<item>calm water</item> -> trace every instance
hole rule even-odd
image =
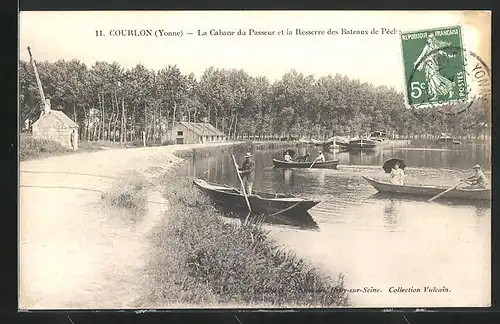
[[[407,307],[474,306],[485,305],[489,302],[490,280],[490,242],[491,210],[489,204],[474,202],[451,202],[438,199],[431,203],[420,200],[389,197],[378,194],[360,175],[365,175],[380,179],[388,179],[381,167],[383,161],[391,157],[402,157],[408,166],[405,170],[407,183],[431,184],[451,186],[459,179],[472,174],[471,167],[476,163],[481,164],[489,177],[490,153],[489,145],[482,144],[440,145],[430,142],[413,142],[406,147],[381,149],[374,152],[352,153],[326,152],[326,159],[340,159],[338,170],[305,169],[284,170],[272,168],[272,157],[282,157],[282,151],[254,152],[257,172],[253,190],[275,192],[288,192],[304,197],[317,198],[322,202],[310,210],[310,217],[316,225],[314,230],[305,230],[288,226],[266,225],[275,240],[293,250],[329,274],[335,275],[341,272],[345,274],[347,288],[375,287],[383,291],[378,293],[351,293],[352,301],[357,307]],[[200,177],[212,182],[238,186],[239,183],[230,154],[222,154],[218,156],[194,161],[181,171],[185,176]],[[406,293],[390,293],[389,287],[421,288],[425,286],[447,288],[452,292],[427,293],[422,292]],[[314,147],[298,148],[298,154],[303,155],[306,151],[314,156],[317,152]],[[242,162],[242,154],[236,154],[238,163]]]

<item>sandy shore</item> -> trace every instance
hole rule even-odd
[[[166,205],[159,188],[150,189],[148,210],[143,220],[135,226],[122,222],[115,212],[103,209],[100,203],[101,193],[109,189],[118,178],[126,177],[128,172],[137,171],[148,177],[154,176],[163,169],[177,165],[181,160],[172,154],[176,151],[213,146],[229,145],[234,143],[208,143],[131,149],[117,149],[53,157],[20,163],[19,262],[19,308],[24,309],[87,308],[132,308],[137,306],[132,303],[141,295],[142,281],[145,275],[141,272],[148,259],[148,242],[146,235],[164,214]]]

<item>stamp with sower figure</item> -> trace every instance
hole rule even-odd
[[[405,90],[406,100],[408,105],[416,108],[437,106],[441,107],[442,112],[449,114],[458,114],[478,103],[483,104],[490,91],[490,73],[489,69],[482,59],[472,52],[464,49],[462,38],[461,26],[439,28],[415,31],[401,33],[401,45],[406,85]]]

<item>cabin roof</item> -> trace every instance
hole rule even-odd
[[[55,110],[51,110],[46,114],[42,115],[38,120],[33,123],[33,125],[35,125],[40,121],[44,119],[50,118],[54,118],[58,120],[63,123],[63,125],[67,126],[71,128],[79,128],[79,125],[69,118],[64,112]]]
[[[208,123],[198,123],[178,122],[182,125],[191,131],[198,135],[211,136],[224,136],[224,133],[223,133],[210,124]]]

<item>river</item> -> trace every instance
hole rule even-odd
[[[381,166],[384,160],[393,157],[403,158],[407,166],[405,170],[407,183],[430,184],[452,186],[459,179],[472,174],[471,167],[478,162],[490,178],[490,145],[485,143],[464,143],[460,145],[442,145],[429,141],[413,141],[405,147],[380,149],[373,152],[354,153],[331,151],[325,153],[327,159],[340,159],[338,170],[312,169],[281,170],[272,167],[272,158],[282,158],[282,150],[260,151],[254,152],[257,172],[253,190],[290,193],[303,197],[318,199],[322,202],[309,211],[314,226],[290,226],[266,224],[272,238],[331,275],[344,274],[347,289],[376,288],[379,292],[351,292],[351,299],[355,307],[441,307],[458,306],[463,307],[486,306],[490,300],[490,277],[491,211],[490,204],[474,202],[451,202],[441,199],[430,202],[414,199],[380,196],[360,175],[364,175],[380,179],[388,179]],[[230,154],[222,153],[213,157],[193,160],[180,170],[183,176],[200,177],[212,182],[237,186],[239,183]],[[294,148],[301,156],[307,151],[313,156],[318,153],[315,147]],[[439,288],[440,292],[427,292],[424,287]],[[236,157],[240,164],[244,153],[239,152]],[[396,292],[406,288],[407,292]]]

